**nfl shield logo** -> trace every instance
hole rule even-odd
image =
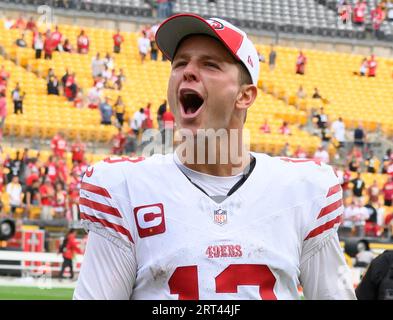
[[[214,222],[220,225],[224,225],[227,221],[227,211],[225,210],[219,209],[214,211]]]

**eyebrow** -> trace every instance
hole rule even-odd
[[[222,56],[211,54],[205,54],[198,57],[199,60],[215,60],[218,62],[229,62],[230,60],[225,58]],[[185,59],[190,58],[191,55],[187,53],[182,53],[180,54],[175,56],[175,57],[173,60],[173,61],[179,59]]]

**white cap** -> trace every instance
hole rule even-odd
[[[259,60],[256,48],[244,32],[227,21],[217,18],[213,18],[205,19],[197,15],[191,14],[179,14],[171,17],[164,21],[159,27],[156,33],[156,43],[165,56],[172,62],[178,46],[182,39],[189,35],[196,34],[194,35],[203,34],[208,35],[218,40],[229,50],[232,55],[246,67],[251,77],[253,84],[257,85],[259,74]]]

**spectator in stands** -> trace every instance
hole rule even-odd
[[[14,105],[14,114],[18,114],[19,113],[23,114],[23,100],[25,96],[25,94],[24,92],[22,93],[19,83],[20,82],[17,82],[15,87],[11,93]]]
[[[368,155],[366,158],[365,164],[367,169],[367,172],[372,173],[377,173],[379,168],[380,162],[378,158],[374,155],[374,151],[372,150],[370,150]]]
[[[47,84],[47,91],[48,95],[59,95],[59,84],[58,80],[56,76],[51,76]]]
[[[307,63],[307,59],[305,55],[304,55],[302,51],[299,51],[299,54],[296,61],[296,74],[304,75],[305,73],[305,67]]]
[[[53,52],[55,49],[50,30],[49,29],[46,33],[45,37],[44,46],[44,58],[47,60],[51,60]]]
[[[387,12],[386,17],[386,19],[390,22],[392,22],[393,20],[393,2],[391,1],[387,3],[386,12]]]
[[[380,28],[382,24],[385,19],[386,15],[384,8],[384,4],[382,1],[376,8],[371,11],[371,16],[372,26],[375,33],[375,36],[379,39],[381,36]]]
[[[121,96],[118,96],[118,97],[113,107],[119,127],[122,127],[124,122],[124,117],[126,112],[126,108]]]
[[[374,255],[370,249],[368,241],[360,241],[357,246],[358,253],[356,254],[355,267],[359,267],[366,268],[371,263],[374,258]]]
[[[74,142],[71,146],[71,150],[72,156],[71,158],[73,163],[75,162],[78,163],[82,163],[84,160],[86,148],[85,142],[84,144],[78,134]]]
[[[381,191],[378,185],[377,180],[374,180],[372,185],[370,185],[367,189],[367,193],[369,198],[369,202],[373,204],[374,204],[379,202],[379,196],[381,192]]]
[[[313,158],[315,161],[319,161],[327,164],[330,162],[330,158],[329,153],[328,153],[323,145],[321,145],[316,151],[313,156]]]
[[[359,74],[358,72],[354,72],[355,75],[364,76],[366,76],[368,69],[368,62],[366,57],[364,58],[363,59],[359,70]]]
[[[37,59],[41,59],[42,51],[44,48],[44,41],[42,37],[42,34],[39,32],[35,38],[33,48],[34,46],[35,54],[35,58]]]
[[[291,130],[287,122],[285,121],[283,121],[283,122],[279,129],[279,133],[285,135],[292,135]]]
[[[150,50],[150,42],[147,36],[145,31],[142,32],[142,38],[141,36],[138,40],[138,48],[141,60],[141,63],[143,63],[145,59],[146,56]]]
[[[118,128],[118,132],[113,136],[111,141],[112,143],[112,148],[111,153],[115,155],[122,155],[124,152],[124,148],[126,140],[126,138],[122,131],[122,128]]]
[[[267,119],[265,119],[263,124],[260,128],[260,131],[263,133],[271,133],[271,129],[268,123]]]
[[[17,46],[21,48],[26,48],[27,46],[27,44],[25,40],[25,35],[23,32],[20,37],[17,39],[15,43],[16,45]]]
[[[153,127],[153,121],[151,115],[151,104],[149,101],[144,109],[145,119],[142,126],[143,128],[143,130],[152,129]]]
[[[329,129],[326,127],[327,128],[322,128],[320,131],[320,135],[322,143],[322,145],[325,147],[323,148],[328,148],[328,146],[332,137]]]
[[[89,51],[90,42],[88,36],[86,35],[84,30],[81,30],[81,31],[78,37],[77,38],[77,52],[81,54],[87,54]]]
[[[66,212],[69,208],[68,207],[69,204],[68,195],[63,184],[63,182],[57,181],[55,185],[54,207],[54,217],[58,219],[63,219],[65,218]]]
[[[55,29],[55,31],[51,33],[50,37],[51,37],[52,44],[53,50],[59,51],[63,51],[62,43],[63,37],[62,33],[59,30],[58,26],[56,24]]]
[[[365,235],[365,230],[366,220],[368,220],[370,216],[369,211],[366,207],[362,205],[362,200],[360,199],[356,199],[355,201],[355,205],[352,218],[353,218],[355,231],[355,236],[362,237]]]
[[[4,29],[8,30],[11,29],[14,24],[14,20],[10,17],[9,16],[5,18],[4,21]]]
[[[33,17],[30,17],[29,20],[26,25],[26,30],[33,31],[37,29],[37,27],[36,22],[35,22]]]
[[[393,158],[393,154],[391,149],[387,149],[382,159],[382,168],[381,173],[386,174],[388,170],[387,170],[390,163]]]
[[[270,46],[269,59],[269,67],[272,72],[275,69],[277,54],[275,50],[273,45]]]
[[[53,218],[53,207],[55,199],[55,191],[52,184],[51,179],[48,177],[44,177],[44,181],[42,185],[39,187],[39,191],[41,196],[41,201],[40,205],[41,209],[41,220],[52,220]]]
[[[383,196],[384,200],[384,205],[387,206],[392,206],[393,204],[393,177],[391,176],[389,176],[387,181],[384,185],[382,191]]]
[[[367,2],[366,4],[365,0],[359,0],[354,7],[353,14],[353,23],[356,25],[361,26],[364,24],[365,20],[366,11],[367,7]]]
[[[257,51],[258,59],[260,63],[265,63],[265,58],[263,54],[261,53],[259,52],[261,51]]]
[[[73,264],[73,260],[76,254],[82,254],[82,252],[76,240],[76,233],[75,229],[70,229],[65,237],[64,241],[61,247],[60,253],[62,253],[63,257],[63,262],[60,273],[60,278],[63,279],[65,270],[68,267],[70,270],[70,279],[72,280],[74,277]]]
[[[163,118],[162,120],[163,115],[166,111],[167,107],[167,102],[165,99],[162,104],[159,107],[157,113],[157,121],[160,132],[161,131],[163,130]]]
[[[63,47],[63,51],[65,52],[72,53],[74,52],[74,50],[69,40],[70,39],[65,39],[65,40],[62,46]]]
[[[357,172],[360,170],[360,166],[363,160],[362,152],[361,152],[359,148],[355,147],[354,147],[348,155],[347,159],[348,165],[349,170],[353,172]],[[359,155],[360,153],[360,157]]]
[[[315,87],[314,90],[314,92],[312,96],[313,99],[322,99],[322,96],[321,96],[317,87]]]
[[[167,17],[167,12],[168,0],[157,0],[157,6],[158,4],[157,11],[157,17],[161,19],[163,19]]]
[[[114,53],[119,54],[121,51],[121,46],[124,41],[124,37],[121,35],[120,30],[121,29],[117,29],[117,32],[113,35],[112,39],[113,37],[114,46],[113,51]]]
[[[363,192],[365,188],[365,183],[363,179],[361,177],[361,173],[359,172],[357,172],[356,178],[350,181],[352,184],[352,193],[355,198],[361,202],[363,199]]]
[[[117,88],[117,90],[121,90],[126,80],[126,77],[122,68],[121,67],[118,76],[117,74],[117,79],[115,83],[115,88]]]
[[[57,157],[60,158],[64,158],[67,150],[67,142],[65,138],[65,134],[61,131],[60,131],[52,138],[50,146],[51,145],[52,154]]]
[[[11,209],[11,214],[14,215],[16,210],[17,209],[22,207],[22,203],[23,197],[22,187],[19,181],[19,177],[16,175],[14,175],[10,183],[8,183],[5,190],[9,198],[9,202]]]
[[[102,73],[102,77],[104,85],[104,88],[109,89],[110,87],[110,80],[112,76],[112,72],[111,71],[106,64],[105,66],[104,64],[104,69]]]
[[[366,141],[366,133],[364,129],[363,128],[362,123],[359,123],[357,127],[354,131],[354,142],[355,146],[359,147],[359,148],[363,149],[364,146]]]
[[[132,156],[134,156],[136,155],[137,145],[137,138],[133,130],[131,128],[127,133],[126,137],[125,146],[125,154]]]
[[[135,112],[130,122],[129,126],[134,132],[137,137],[138,137],[140,132],[142,128],[143,123],[146,119],[145,113],[144,112],[144,108],[140,108],[139,110]]]
[[[106,125],[111,125],[112,123],[111,119],[113,114],[113,110],[111,105],[109,103],[109,97],[105,97],[104,101],[102,102],[101,103],[99,107],[101,115],[101,124]]]
[[[31,212],[32,207],[38,207],[41,201],[40,199],[39,184],[39,179],[38,177],[33,180],[32,180],[31,184],[26,187],[24,199],[25,208],[25,212],[24,214],[25,218],[29,217],[29,215]]]
[[[95,57],[92,60],[91,66],[93,79],[101,76],[104,69],[104,62],[100,57],[100,53],[97,53]]]
[[[290,157],[292,156],[291,147],[290,149],[290,144],[287,142],[286,142],[283,147],[280,151],[280,156],[285,157]]]
[[[7,118],[7,100],[4,92],[0,92],[0,144],[2,141],[3,132],[6,116]]]
[[[306,158],[308,157],[306,152],[301,145],[298,145],[295,151],[294,152],[294,157],[299,158]]]
[[[338,11],[339,16],[342,23],[345,24],[351,21],[352,10],[352,6],[347,1],[343,1],[343,3],[339,6]]]
[[[165,146],[167,140],[167,136],[171,137],[170,136],[172,135],[175,128],[175,118],[173,114],[169,108],[167,107],[165,112],[164,112],[162,116],[163,126],[162,137],[163,137],[162,141]]]
[[[26,29],[26,21],[24,19],[22,15],[20,15],[16,21],[14,23],[11,28],[13,29],[17,29],[24,30]]]
[[[152,61],[157,61],[158,57],[158,49],[154,36],[150,39],[150,57]]]
[[[77,88],[75,73],[73,73],[68,75],[65,86],[65,95],[69,101],[74,101],[75,98],[78,90],[78,86]]]
[[[102,89],[97,86],[95,86],[91,88],[88,93],[88,108],[93,109],[98,109],[102,99]]]
[[[331,128],[332,133],[334,138],[337,140],[338,144],[338,148],[342,148],[345,146],[346,138],[345,136],[346,132],[345,124],[340,116],[337,120],[332,123]]]
[[[325,112],[323,107],[320,108],[320,113],[315,115],[314,117],[316,118],[317,123],[317,127],[320,129],[326,128],[328,123],[328,117],[326,113]]]
[[[376,60],[374,55],[371,55],[371,56],[367,63],[368,67],[368,77],[375,77],[376,75],[377,66],[378,64]]]
[[[174,3],[176,0],[168,0],[167,5],[167,10],[166,17],[171,17],[173,15],[173,11]]]
[[[299,86],[296,96],[297,94],[297,98],[301,99],[305,99],[307,96],[305,91],[304,90],[302,85]]]
[[[103,58],[104,64],[104,66],[108,68],[110,72],[113,68],[114,70],[114,61],[110,54],[108,53],[106,53],[104,60]]]

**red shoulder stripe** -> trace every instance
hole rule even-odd
[[[112,229],[124,235],[133,243],[134,243],[133,239],[129,231],[123,227],[119,225],[111,223],[106,220],[102,219],[99,219],[93,216],[91,216],[85,213],[81,212],[80,215],[81,219],[89,220],[93,222],[99,223],[104,226]]]
[[[104,188],[91,184],[86,182],[82,182],[81,187],[81,189],[94,193],[98,195],[105,196],[103,197],[111,198],[111,197],[108,191]]]
[[[326,215],[327,215],[337,209],[343,205],[343,201],[344,200],[340,199],[335,202],[321,209],[319,216],[316,218],[318,219]]]
[[[341,222],[342,215],[341,215],[339,216],[338,216],[334,219],[314,229],[309,233],[305,239],[306,240],[317,236],[330,229],[334,227],[334,225]]]
[[[338,184],[330,188],[326,197],[328,197],[333,195],[337,193],[341,190],[341,186]]]
[[[90,200],[81,197],[79,200],[79,204],[90,208],[94,210],[100,211],[114,216],[121,217],[121,215],[119,211],[116,208],[103,204]]]

